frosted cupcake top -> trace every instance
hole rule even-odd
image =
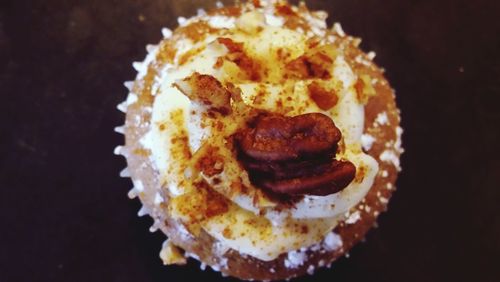
[[[150,90],[154,98],[150,130],[140,142],[151,151],[150,157],[160,177],[161,194],[167,198],[169,216],[182,222],[190,233],[207,232],[224,246],[265,261],[273,260],[281,254],[321,244],[325,249],[335,249],[343,244],[332,231],[348,211],[362,200],[372,185],[378,170],[377,161],[362,151],[361,139],[364,123],[364,104],[374,92],[369,78],[357,75],[346,59],[344,49],[337,39],[344,34],[337,27],[337,33],[327,32],[324,12],[311,12],[304,8],[260,1],[254,5],[248,4],[233,8],[226,8],[215,14],[201,14],[188,20],[180,19],[182,35],[167,39],[167,48],[157,48],[150,53],[149,61],[162,56],[167,62]],[[255,141],[257,135],[271,140],[263,145]],[[305,137],[305,141],[299,144],[297,140]],[[332,184],[325,189],[325,181]],[[172,36],[167,29],[166,37]]]

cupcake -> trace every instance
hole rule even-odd
[[[325,11],[309,11],[305,4],[294,6],[282,1],[254,1],[227,7],[220,6],[209,12],[200,11],[196,17],[179,19],[179,27],[174,30],[163,29],[164,39],[157,45],[147,47],[148,54],[144,62],[132,64],[138,72],[135,81],[124,83],[131,93],[117,108],[127,114],[125,125],[116,129],[125,135],[125,144],[116,148],[115,153],[125,156],[128,165],[120,175],[132,178],[133,186],[129,193],[130,198],[138,197],[143,205],[138,215],[148,215],[155,219],[151,231],[161,230],[167,237],[159,255],[164,264],[185,264],[188,257],[223,274],[246,280],[280,280],[314,273],[316,269],[329,266],[353,247],[376,222],[378,215],[386,210],[400,168],[401,134],[399,111],[395,104],[394,93],[380,69],[373,62],[374,52],[364,53],[359,49],[360,39],[346,35],[338,23],[328,30]]]

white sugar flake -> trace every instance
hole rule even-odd
[[[331,251],[336,250],[342,246],[343,245],[342,238],[337,234],[333,232],[330,232],[325,238],[323,242],[323,245],[326,250]]]
[[[345,221],[346,224],[353,224],[355,223],[361,218],[360,213],[359,211],[356,211],[349,215],[349,216]]]
[[[389,163],[392,163],[399,171],[400,169],[400,162],[399,158],[395,153],[394,151],[390,150],[385,150],[385,151],[381,153],[379,157],[381,161]]]
[[[296,268],[302,265],[303,265],[307,258],[307,257],[306,253],[298,251],[292,251],[290,252],[289,252],[287,257],[284,262],[285,267],[290,268]]]
[[[374,137],[368,134],[363,134],[361,137],[361,143],[364,150],[368,151],[372,148],[373,142],[374,144],[375,138]]]
[[[389,123],[388,117],[386,112],[383,112],[378,114],[375,120],[375,123],[382,125],[385,125]]]

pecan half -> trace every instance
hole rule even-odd
[[[296,178],[305,177],[309,175],[325,173],[332,159],[332,155],[326,155],[328,156],[302,160],[282,162],[259,161],[248,158],[242,159],[243,162],[246,168],[256,174],[258,174],[264,178],[271,178],[279,180],[290,178]]]
[[[278,115],[263,116],[259,117],[254,128],[250,128],[242,132],[239,138],[241,147],[245,154],[255,159],[263,161],[283,161],[295,159],[302,155],[312,155],[324,153],[336,149],[336,145],[341,137],[341,133],[328,116],[318,113],[310,113],[289,118]]]
[[[340,191],[347,187],[352,180],[354,179],[356,170],[355,166],[351,162],[345,161],[336,161],[334,160],[325,171],[320,174],[314,174],[306,176],[280,180],[268,180],[262,182],[262,186],[269,189],[278,194],[299,195],[305,194],[322,196],[332,194]]]
[[[262,115],[249,124],[249,128],[243,130],[235,136],[241,151],[239,158],[249,173],[251,181],[257,186],[277,194],[294,196],[295,195],[326,195],[338,192],[345,188],[355,177],[356,167],[348,161],[338,161],[334,159],[337,145],[341,138],[341,132],[328,116],[318,113],[312,113],[291,117],[271,114],[267,115]]]

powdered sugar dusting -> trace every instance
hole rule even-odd
[[[381,161],[389,163],[391,163],[396,167],[399,172],[400,168],[400,162],[399,158],[393,150],[386,150],[382,152],[379,157]]]
[[[155,194],[154,203],[156,205],[158,205],[164,202],[164,200],[162,196],[158,193]]]
[[[305,252],[297,251],[293,251],[289,252],[287,257],[284,262],[285,267],[290,268],[297,268],[302,265],[303,265],[306,260],[307,260],[307,256]]]
[[[136,71],[140,72],[144,70],[144,66],[142,62],[133,62],[132,67],[133,65],[133,67]]]
[[[197,8],[197,16],[204,16],[206,15],[206,11],[203,9],[199,8],[198,10]]]
[[[323,246],[326,250],[331,251],[336,250],[341,247],[342,247],[343,243],[342,238],[337,234],[333,232],[330,232],[325,238],[323,242]]]
[[[181,16],[182,17],[178,17],[177,21],[178,21],[179,26],[185,26],[187,22],[187,19],[186,18]]]
[[[121,171],[119,175],[124,178],[129,177],[131,176],[128,167],[125,168]]]
[[[138,180],[134,180],[133,183],[134,183],[134,187],[138,192],[142,192],[144,191],[144,187],[142,181]]]
[[[164,38],[171,38],[173,33],[171,29],[167,28],[163,28],[161,31]]]
[[[146,51],[149,53],[154,52],[158,46],[156,45],[151,44],[147,44],[146,47]]]
[[[375,120],[375,123],[381,125],[385,125],[389,123],[388,117],[386,112],[382,112],[378,114]]]
[[[341,37],[345,37],[346,35],[341,26],[340,23],[334,23],[333,28],[334,31]]]
[[[149,230],[151,233],[155,232],[159,229],[160,225],[160,222],[159,221],[155,219],[153,224],[149,229]]]
[[[138,196],[138,191],[134,188],[133,188],[127,193],[129,194],[127,194],[130,199],[132,199]]]
[[[126,81],[122,84],[130,91],[131,91],[134,83],[133,81]]]
[[[376,54],[374,51],[369,51],[367,55],[368,59],[373,60],[375,58]]]
[[[361,137],[361,143],[364,150],[368,151],[372,148],[373,142],[374,144],[375,138],[371,135],[367,134],[363,134]]]
[[[356,212],[351,213],[345,221],[346,224],[353,224],[357,222],[361,217],[361,216],[359,211],[354,211]]]
[[[125,113],[126,113],[127,109],[127,105],[126,101],[123,102],[117,105],[117,109],[122,112]]]
[[[137,215],[140,217],[147,215],[149,212],[149,210],[144,206],[142,206],[138,212]]]
[[[398,126],[396,129],[396,133],[397,137],[396,141],[394,145],[395,149],[400,153],[403,153],[404,151],[404,149],[402,147],[402,136],[403,130],[402,128]]]
[[[118,126],[114,128],[114,131],[118,133],[123,134],[125,133],[125,126]]]
[[[130,93],[127,98],[126,102],[127,106],[130,105],[131,105],[137,102],[138,100],[138,96],[136,94]]]
[[[364,59],[363,55],[357,55],[355,58],[355,62],[356,62],[363,65],[368,66],[370,66],[370,61]]]
[[[122,155],[123,147],[124,146],[119,146],[115,147],[113,154],[114,153],[116,155]]]

